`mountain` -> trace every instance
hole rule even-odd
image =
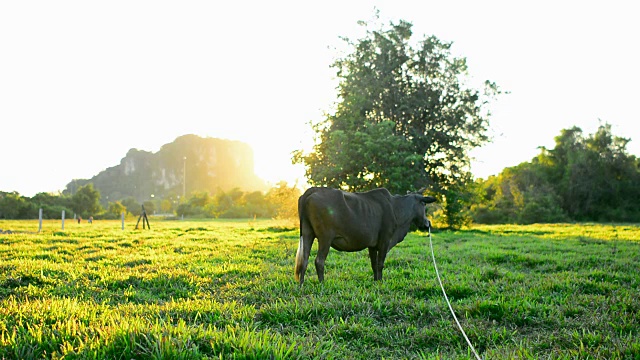
[[[67,184],[64,194],[73,194],[78,187],[91,183],[100,193],[103,202],[116,201],[129,197],[133,197],[140,202],[153,199],[176,199],[185,193],[188,197],[190,193],[205,191],[213,193],[219,190],[225,191],[236,188],[246,191],[263,191],[268,189],[266,183],[254,174],[254,161],[252,148],[246,143],[209,137],[205,138],[190,134],[178,137],[174,142],[163,145],[157,153],[134,149],[130,149],[119,165],[108,168],[90,179],[77,179]]]

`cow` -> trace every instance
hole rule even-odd
[[[368,249],[375,282],[382,279],[382,272],[385,259],[391,248],[404,239],[412,224],[422,231],[430,228],[430,222],[425,215],[425,205],[437,201],[434,197],[418,194],[396,195],[392,196],[386,188],[379,188],[365,192],[357,192],[353,193],[325,187],[310,187],[298,199],[298,209],[300,225],[300,237],[295,263],[295,278],[302,286],[314,238],[318,240],[318,250],[315,262],[316,271],[320,282],[324,281],[324,263],[331,247],[339,251],[353,252]]]

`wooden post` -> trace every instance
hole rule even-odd
[[[39,233],[42,229],[42,222],[43,214],[43,210],[41,207],[39,210],[39,227],[38,231]]]
[[[64,230],[65,214],[65,210],[62,210],[61,218],[62,220],[62,230]]]

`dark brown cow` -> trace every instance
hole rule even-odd
[[[425,213],[425,204],[437,201],[434,197],[418,194],[398,195],[392,196],[387,189],[382,188],[360,193],[352,193],[324,187],[311,187],[299,198],[298,205],[300,224],[300,241],[296,256],[295,273],[296,280],[303,284],[311,248],[315,237],[319,241],[318,250],[315,265],[319,281],[324,281],[324,264],[330,248],[350,252],[368,249],[375,280],[381,280],[384,261],[389,250],[404,239],[412,223],[422,230],[427,230],[430,225]]]

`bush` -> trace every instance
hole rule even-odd
[[[471,215],[473,223],[484,224],[499,224],[503,223],[508,222],[508,217],[502,212],[498,210],[489,208],[487,205],[481,204],[472,206],[471,211]]]

